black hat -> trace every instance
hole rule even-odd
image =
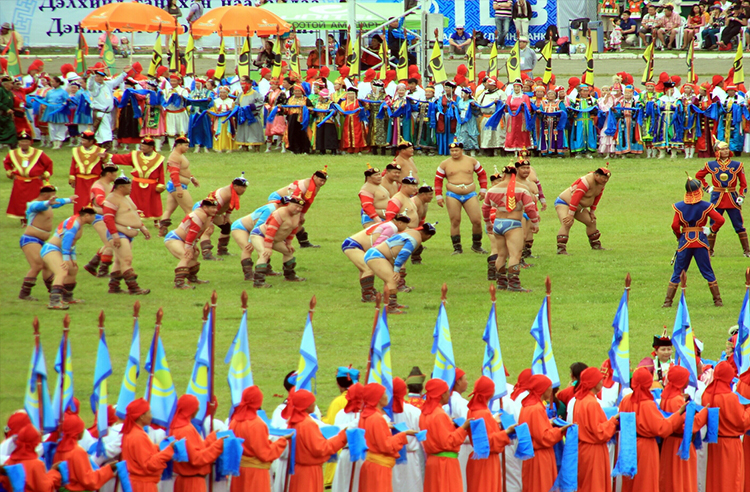
[[[88,204],[80,209],[79,214],[80,215],[88,214],[90,215],[94,215],[97,213],[92,204]]]
[[[190,142],[187,136],[183,134],[182,134],[175,138],[175,144],[189,144]]]
[[[117,178],[116,178],[113,184],[113,188],[115,188],[121,185],[126,185],[131,184],[131,179],[126,176],[121,176]]]
[[[231,181],[233,185],[247,187],[249,183],[248,182],[244,175],[244,171],[243,171],[240,177],[235,178]]]
[[[393,220],[394,220],[407,223],[407,224],[411,222],[411,219],[406,215],[402,213],[398,213],[394,218]]]
[[[654,336],[653,341],[652,348],[656,348],[668,346],[673,346],[672,342],[667,333],[667,329],[665,327],[661,336]]]
[[[345,91],[348,92],[352,92],[356,94],[358,93],[358,89],[356,87],[352,86]]]
[[[305,202],[303,198],[297,196],[287,195],[289,196],[282,197],[281,204],[284,205],[292,203],[299,204],[297,205],[304,206]]]
[[[429,185],[425,182],[423,182],[423,184],[419,187],[418,192],[419,193],[430,193],[434,192],[434,191],[433,187]]]
[[[93,141],[97,140],[95,138],[95,132],[91,131],[85,131],[80,134],[80,138],[89,140]]]
[[[141,141],[141,144],[150,146],[155,147],[156,143],[153,138],[148,137],[144,137]]]
[[[692,178],[688,174],[688,178],[685,185],[686,193],[685,192],[684,202],[688,204],[692,204],[697,203],[701,201],[703,196],[702,183],[698,179]]]
[[[25,131],[21,131],[17,136],[17,140],[33,140],[32,136],[26,131],[24,130]]]
[[[322,179],[326,180],[328,179],[327,166],[328,165],[325,165],[323,170],[319,170],[314,173],[314,176],[316,176]]]
[[[382,80],[376,80],[372,82],[372,86],[379,87],[384,87],[385,84],[384,83]]]
[[[104,176],[103,175],[108,173],[117,172],[119,168],[115,165],[111,163],[106,163],[104,164],[103,164],[101,169],[100,176]]]
[[[422,231],[429,236],[432,236],[436,234],[436,229],[434,225],[425,222],[423,225],[416,229]]]
[[[55,192],[57,191],[57,187],[48,182],[45,182],[41,188],[39,193],[46,193]]]
[[[381,173],[379,172],[381,171],[377,168],[371,167],[368,162],[368,167],[364,172],[365,179],[373,175]]]
[[[411,171],[408,176],[403,177],[401,181],[403,183],[401,184],[412,185],[417,185],[419,184],[417,178],[413,177]]]
[[[386,171],[395,170],[401,170],[401,166],[392,162],[386,166]]]
[[[211,207],[212,206],[218,206],[218,202],[215,199],[211,198],[206,198],[201,201],[201,206]]]
[[[464,148],[464,144],[462,142],[458,142],[457,138],[454,138],[453,142],[449,145],[450,150],[451,149],[455,148],[459,148],[463,149]]]

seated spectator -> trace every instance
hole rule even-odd
[[[719,42],[719,50],[727,49],[728,45],[732,42],[735,37],[741,34],[742,30],[748,23],[748,10],[745,6],[743,1],[743,5],[734,7],[728,11],[725,27],[721,34],[721,38]]]
[[[642,40],[644,45],[650,44],[654,34],[657,24],[657,18],[656,7],[651,3],[647,8],[647,13],[642,17],[641,24],[638,34]]]
[[[449,39],[449,43],[451,47],[451,59],[453,58],[453,54],[465,55],[469,45],[471,42],[471,36],[464,31],[464,26],[456,26],[455,32],[451,35]]]
[[[684,30],[683,39],[683,45],[682,43],[683,50],[687,50],[689,46],[689,43],[692,43],[696,35],[705,23],[705,18],[700,6],[696,4],[691,9],[690,14],[687,19],[687,25]]]
[[[382,36],[375,34],[371,39],[367,49],[375,54],[369,53],[363,50],[361,54],[360,63],[361,70],[366,70],[380,64],[381,60],[381,56],[377,56],[382,52]]]
[[[627,10],[623,11],[619,25],[621,30],[622,38],[622,43],[626,45],[633,46],[635,45],[637,37],[636,33],[637,27],[635,20],[631,19],[630,11]]]
[[[658,49],[662,50],[666,47],[668,49],[672,49],[675,39],[682,22],[680,15],[674,10],[674,6],[671,4],[667,4],[664,8],[664,16],[657,21],[657,35],[662,44],[662,46]]]
[[[711,19],[706,28],[702,32],[703,48],[709,50],[717,46],[717,36],[725,22],[726,16],[719,5],[712,5],[709,9]]]

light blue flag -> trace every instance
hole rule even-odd
[[[119,418],[124,419],[126,415],[126,406],[135,399],[136,393],[136,385],[140,370],[140,348],[139,325],[138,318],[135,318],[131,345],[128,359],[119,394],[116,409],[116,413]]]
[[[193,369],[186,393],[194,396],[198,399],[199,405],[198,413],[193,419],[202,429],[206,413],[207,405],[210,399],[209,388],[211,361],[211,314],[210,312],[205,322],[204,322],[195,355]]]
[[[32,423],[37,429],[41,429],[40,422],[39,406],[41,400],[44,431],[50,432],[55,430],[55,417],[52,410],[48,387],[46,363],[41,343],[39,347],[35,347],[31,358],[27,380],[27,385],[24,405],[24,409],[28,415]],[[37,378],[41,383],[41,398],[38,393]]]
[[[434,368],[431,377],[441,379],[447,383],[449,388],[452,390],[455,383],[456,375],[456,366],[449,324],[444,304],[445,303],[441,303],[433,334],[433,345],[431,351],[435,356]]]
[[[493,397],[490,402],[503,397],[507,394],[507,385],[504,365],[499,341],[497,324],[495,303],[493,302],[484,333],[482,338],[486,345],[482,369],[482,375],[492,379],[495,385],[495,392]]]
[[[310,314],[308,314],[300,347],[300,359],[297,371],[297,375],[295,387],[298,390],[304,389],[316,393],[316,376],[318,368],[318,361],[314,335]]]
[[[387,320],[387,309],[382,309],[374,331],[371,343],[372,358],[371,359],[371,367],[367,383],[378,383],[385,387],[388,398],[388,403],[384,410],[390,418],[393,418],[393,377],[391,361],[391,342]]]
[[[154,337],[143,368],[150,373],[152,372],[152,354],[154,350],[154,344],[156,344],[156,360],[154,365],[153,374],[152,388],[150,396],[148,385],[143,396],[150,404],[152,415],[152,422],[165,428],[169,426],[176,408],[177,397],[171,374],[168,365],[164,348],[160,337]]]
[[[694,337],[684,292],[683,290],[677,310],[672,335],[672,344],[677,355],[676,362],[678,365],[688,369],[690,376],[689,385],[697,389],[697,370]]]
[[[52,410],[56,426],[59,425],[60,419],[61,400],[63,413],[67,410],[72,403],[72,399],[74,395],[74,381],[70,340],[68,337],[66,347],[63,346],[64,341],[61,341],[60,346],[57,352],[54,368],[58,375],[52,405]],[[65,352],[65,373],[61,374],[63,367],[63,352]],[[61,384],[63,387],[61,396]]]
[[[112,373],[112,367],[110,359],[109,352],[104,331],[102,330],[99,342],[93,384],[93,391],[90,399],[92,410],[97,416],[97,421],[98,439],[96,451],[97,456],[103,456],[105,452],[102,439],[108,434],[108,402],[107,379]]]
[[[630,388],[629,347],[629,321],[628,298],[628,290],[626,289],[621,298],[619,306],[612,324],[614,331],[611,347],[608,352],[610,364],[613,371],[613,380],[625,388]]]
[[[240,325],[224,361],[225,364],[230,364],[227,379],[228,384],[230,389],[231,401],[232,406],[229,413],[230,417],[237,405],[241,402],[242,392],[247,388],[254,384],[252,370],[248,339],[247,312],[244,311]]]
[[[750,291],[746,290],[742,306],[738,320],[738,328],[737,340],[734,351],[734,360],[737,367],[739,376],[743,374],[750,368]]]
[[[531,367],[533,375],[540,374],[546,375],[552,382],[552,387],[556,388],[560,386],[560,380],[553,351],[550,335],[548,318],[547,299],[545,297],[530,332],[536,343],[532,360],[532,365]]]

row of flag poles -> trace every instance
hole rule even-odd
[[[650,44],[646,47],[642,56],[643,61],[646,63],[641,80],[643,85],[648,81],[652,80],[654,73],[654,58],[656,38],[653,38]],[[733,71],[733,78],[732,83],[737,84],[744,83],[744,65],[743,67],[744,53],[741,41],[738,45],[732,67]],[[685,60],[687,69],[687,82],[693,84],[697,82],[698,78],[695,69],[695,55],[694,42],[690,42],[687,48],[686,56]],[[588,59],[588,49],[587,51],[587,61]]]
[[[45,358],[40,341],[38,319],[34,319],[34,346],[27,380],[24,407],[34,425],[46,432],[54,431],[62,425],[66,411],[73,403],[74,381],[71,346],[69,335],[70,319],[66,313],[63,323],[63,336],[55,358],[54,370],[58,374],[53,397],[50,401]],[[143,368],[149,374],[143,398],[150,402],[154,423],[169,428],[178,398],[160,335],[163,311],[158,309],[154,333]],[[194,395],[201,404],[194,423],[202,429],[208,406],[215,392],[215,327],[217,295],[215,291],[204,308],[202,326],[194,360],[194,365],[186,393]],[[386,412],[392,415],[393,391],[393,376],[390,335],[386,311],[377,301],[365,380],[384,385],[389,401]],[[241,298],[243,312],[239,326],[224,360],[229,367],[227,378],[231,396],[231,414],[240,401],[243,390],[254,384],[248,338],[247,313],[247,295],[244,291]],[[529,331],[534,341],[534,351],[531,364],[532,374],[543,374],[550,378],[555,388],[561,384],[553,350],[549,306],[551,286],[548,276],[546,283],[547,293]],[[630,384],[629,319],[628,307],[631,279],[629,273],[625,281],[625,288],[612,324],[613,336],[608,356],[613,373],[613,380],[619,384],[620,392]],[[107,433],[108,378],[113,374],[104,328],[105,315],[102,311],[99,316],[99,337],[92,393],[90,401],[92,412],[96,413],[99,436],[98,452],[103,452],[101,440]],[[457,366],[445,304],[448,287],[443,284],[441,302],[433,333],[432,353],[435,357],[431,377],[443,379],[451,389],[455,383]],[[485,347],[481,372],[495,383],[493,401],[507,395],[506,375],[499,338],[496,314],[495,287],[490,287],[492,305],[482,337]],[[698,378],[694,340],[685,294],[686,278],[683,271],[682,291],[674,322],[672,340],[676,354],[676,363],[690,371],[690,386],[697,387]],[[124,419],[127,405],[136,398],[137,383],[140,373],[140,332],[139,319],[140,303],[135,302],[133,316],[134,320],[130,350],[116,405],[116,414]],[[311,301],[299,349],[300,356],[296,377],[296,388],[316,392],[316,378],[319,366],[312,322],[316,301],[314,296]],[[746,272],[746,291],[738,321],[739,329],[734,356],[740,375],[750,368],[750,267]]]

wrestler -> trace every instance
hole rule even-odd
[[[400,166],[402,176],[412,175],[418,182],[418,172],[413,158],[414,152],[414,146],[411,142],[401,139],[396,149],[396,155],[392,163]]]
[[[371,167],[368,163],[368,168],[364,171],[365,181],[358,194],[361,204],[361,222],[363,227],[368,227],[375,223],[379,223],[385,219],[385,210],[391,195],[388,189],[381,185],[384,178],[379,169]]]
[[[416,212],[412,207],[411,197],[417,194],[418,188],[418,180],[410,174],[401,179],[401,188],[389,201],[387,206],[385,220],[391,220],[398,214],[404,214],[413,219],[417,218]],[[400,277],[398,283],[398,291],[403,292],[408,292],[412,289],[406,285],[405,280],[407,274],[404,266],[399,273]]]
[[[137,184],[132,187],[132,194],[130,198],[135,205],[134,209],[140,211],[142,217],[146,219],[153,219],[157,224],[163,213],[160,194],[166,189],[163,163],[164,157],[159,153],[155,151],[156,142],[151,137],[144,137],[138,149],[126,154],[111,155],[111,162],[116,165],[121,165],[134,167],[131,173],[132,181]]]
[[[733,155],[726,142],[716,142],[716,160],[707,162],[704,167],[696,173],[696,179],[700,180],[704,187],[708,187],[705,178],[710,173],[712,178],[712,184],[710,189],[710,202],[714,205],[717,212],[723,216],[726,211],[739,238],[744,257],[750,257],[750,247],[747,232],[744,226],[741,208],[747,189],[747,182],[744,170],[743,163],[731,159]],[[708,236],[709,252],[710,256],[714,256],[714,248],[716,240],[716,234],[711,232]]]
[[[48,309],[68,309],[68,304],[75,304],[83,302],[73,298],[73,292],[76,286],[76,277],[78,270],[76,259],[76,243],[83,233],[82,226],[93,223],[96,217],[96,211],[90,207],[84,207],[79,212],[60,223],[56,231],[44,245],[41,250],[41,257],[47,270],[51,271],[54,276],[50,293]]]
[[[517,172],[517,185],[522,187],[531,193],[536,203],[541,203],[542,211],[546,210],[546,200],[542,202],[540,196],[540,190],[536,173],[532,174],[532,169],[530,162],[527,158],[527,151],[523,150],[519,152],[519,157],[515,165]],[[531,247],[533,244],[533,238],[534,234],[531,230],[529,225],[527,216],[524,213],[524,218],[522,222],[524,233],[524,243],[521,260],[522,266],[524,268],[533,266],[533,264],[528,264],[523,260],[526,258],[531,258]]]
[[[409,228],[416,228],[422,225],[425,221],[428,209],[428,205],[434,198],[434,192],[433,188],[425,183],[418,188],[417,194],[411,198],[413,207],[406,212],[410,219]],[[414,265],[422,264],[421,254],[425,248],[421,245],[411,254],[411,263]]]
[[[361,302],[374,302],[376,291],[374,287],[374,274],[366,265],[364,259],[365,254],[370,248],[375,247],[390,237],[406,230],[410,221],[409,217],[399,213],[392,220],[370,225],[367,229],[360,231],[344,240],[341,247],[342,251],[347,257],[358,269],[362,295]]]
[[[88,197],[92,186],[95,181],[100,178],[101,170],[103,165],[109,158],[104,149],[96,144],[95,136],[94,132],[86,131],[79,135],[81,145],[72,149],[72,158],[69,175],[69,183],[75,190],[76,195],[82,197]],[[74,207],[74,212],[77,213],[86,203],[77,203]]]
[[[307,280],[296,275],[296,261],[293,255],[295,250],[291,243],[300,226],[302,212],[305,206],[305,200],[298,196],[286,196],[283,201],[285,204],[271,214],[266,223],[255,227],[251,233],[251,241],[254,248],[258,251],[259,257],[254,276],[254,288],[270,288],[271,286],[265,283],[266,271],[266,265],[270,260],[273,250],[277,251],[283,255],[283,272],[285,280],[295,282]]]
[[[484,200],[487,189],[487,175],[481,165],[475,158],[464,155],[462,143],[455,141],[450,144],[450,158],[441,162],[437,169],[435,177],[435,185],[437,204],[441,209],[445,205],[448,211],[451,224],[450,229],[451,240],[454,248],[453,255],[463,253],[460,234],[461,215],[462,207],[467,214],[472,224],[472,245],[471,250],[476,253],[488,254],[482,247],[482,226],[480,206],[479,202]],[[477,195],[473,174],[478,175],[479,183],[479,200],[473,200]],[[447,179],[446,194],[447,199],[445,201],[442,194],[444,179]]]
[[[102,205],[104,220],[115,256],[109,283],[109,293],[121,293],[120,281],[124,280],[131,295],[144,295],[151,293],[149,289],[140,288],[137,282],[137,277],[132,266],[133,255],[131,243],[140,230],[143,234],[145,239],[149,240],[151,236],[140,217],[136,205],[130,197],[132,186],[131,180],[126,177],[118,177],[114,182],[112,191],[106,198]]]
[[[43,180],[48,180],[53,173],[53,162],[43,151],[32,147],[33,140],[30,134],[24,131],[17,136],[18,147],[9,151],[3,162],[7,178],[14,180],[6,213],[8,217],[20,219],[23,226],[27,224],[25,216],[27,202],[34,200],[39,194],[43,184]]]
[[[194,289],[193,284],[203,284],[209,282],[196,278],[200,268],[200,264],[197,260],[199,252],[196,246],[201,234],[210,224],[218,209],[218,203],[210,197],[201,202],[199,207],[191,212],[185,217],[177,228],[166,235],[164,241],[166,247],[179,262],[175,270],[174,288],[182,290]]]
[[[399,165],[392,162],[386,166],[385,170],[383,173],[383,180],[381,184],[388,192],[390,197],[393,197],[400,189],[401,168]]]
[[[280,201],[271,202],[257,209],[250,214],[243,217],[233,222],[231,226],[231,236],[241,249],[241,265],[245,281],[254,280],[252,254],[254,248],[250,240],[251,231],[265,223],[270,215],[282,204],[287,202],[283,199]],[[266,275],[271,271],[269,259]]]
[[[109,269],[113,261],[113,252],[107,234],[107,228],[103,221],[103,212],[102,205],[107,195],[111,192],[114,181],[117,177],[118,167],[111,164],[104,164],[101,170],[99,179],[91,186],[90,193],[90,203],[97,213],[97,217],[92,225],[94,229],[99,235],[103,245],[96,253],[84,268],[87,272],[96,277],[102,278],[109,275]]]
[[[497,248],[496,273],[497,289],[518,292],[530,292],[521,286],[519,275],[521,267],[520,263],[523,246],[523,232],[521,220],[526,212],[531,223],[531,230],[535,233],[538,229],[539,216],[533,195],[524,188],[516,187],[516,179],[517,171],[515,167],[508,166],[503,169],[503,177],[487,193],[482,209],[482,213],[487,226],[487,231],[494,234]],[[493,224],[490,219],[490,212],[494,207],[496,216]]]
[[[398,283],[401,279],[400,271],[414,250],[424,242],[430,239],[437,231],[431,223],[425,223],[416,229],[409,229],[393,236],[377,246],[369,249],[364,256],[364,260],[367,267],[389,287],[389,295],[387,310],[388,314],[403,314],[408,306],[400,305],[397,299]]]
[[[168,228],[172,225],[171,217],[179,204],[186,216],[190,213],[193,206],[193,201],[187,186],[192,183],[196,188],[200,187],[199,181],[195,178],[189,168],[190,164],[185,155],[189,150],[189,139],[184,135],[180,135],[174,139],[171,152],[167,160],[167,171],[170,177],[170,181],[166,183],[167,199],[166,208],[159,221],[159,236],[164,237],[167,233]]]
[[[48,290],[51,290],[54,275],[45,265],[40,255],[42,248],[52,233],[54,209],[75,202],[78,197],[74,195],[67,199],[55,197],[57,188],[46,182],[41,188],[39,196],[34,200],[27,203],[26,208],[26,219],[27,225],[20,239],[20,247],[25,256],[30,267],[23,280],[22,286],[18,299],[36,301],[37,299],[31,296],[31,290],[35,286],[38,273],[43,272],[43,278]]]
[[[490,239],[490,245],[491,247],[490,254],[487,258],[487,266],[488,270],[487,279],[489,281],[497,281],[497,272],[496,263],[498,255],[497,241],[493,232],[488,230],[487,232]],[[496,185],[503,178],[503,174],[495,167],[495,173],[489,177],[490,185],[489,183],[490,189]],[[489,218],[490,222],[494,224],[496,216],[496,209],[491,208]]]
[[[719,307],[723,306],[717,282],[711,264],[708,249],[707,231],[716,234],[725,221],[724,217],[715,210],[714,204],[702,200],[702,186],[699,180],[689,178],[686,183],[684,200],[672,205],[675,212],[672,224],[672,229],[678,240],[678,247],[675,257],[673,274],[669,284],[663,308],[671,307],[674,297],[679,285],[681,273],[687,271],[693,258],[702,275],[707,281],[715,306]],[[706,226],[710,217],[711,227]]]
[[[555,201],[555,206],[561,225],[557,235],[557,254],[567,255],[567,245],[570,230],[575,220],[577,220],[586,226],[586,232],[592,249],[601,250],[600,233],[596,226],[596,219],[595,212],[606,185],[611,175],[611,171],[605,167],[601,167],[575,181],[570,187],[561,193]]]
[[[317,195],[320,189],[328,181],[327,164],[323,170],[318,170],[309,178],[295,181],[289,185],[269,195],[268,202],[280,200],[284,196],[297,196],[303,199],[304,207],[300,214],[299,227],[296,236],[301,248],[319,248],[319,245],[315,245],[310,243],[307,232],[304,227],[305,216]]]
[[[242,176],[233,179],[230,184],[209,193],[208,198],[217,202],[218,206],[217,212],[214,216],[212,221],[203,232],[200,238],[200,247],[204,260],[222,260],[222,258],[214,257],[211,253],[212,246],[210,238],[215,228],[214,226],[218,226],[220,233],[218,241],[217,256],[229,256],[228,247],[231,234],[231,213],[240,209],[240,198],[246,191],[248,184],[243,171]],[[194,210],[198,205],[197,203],[193,207]]]

